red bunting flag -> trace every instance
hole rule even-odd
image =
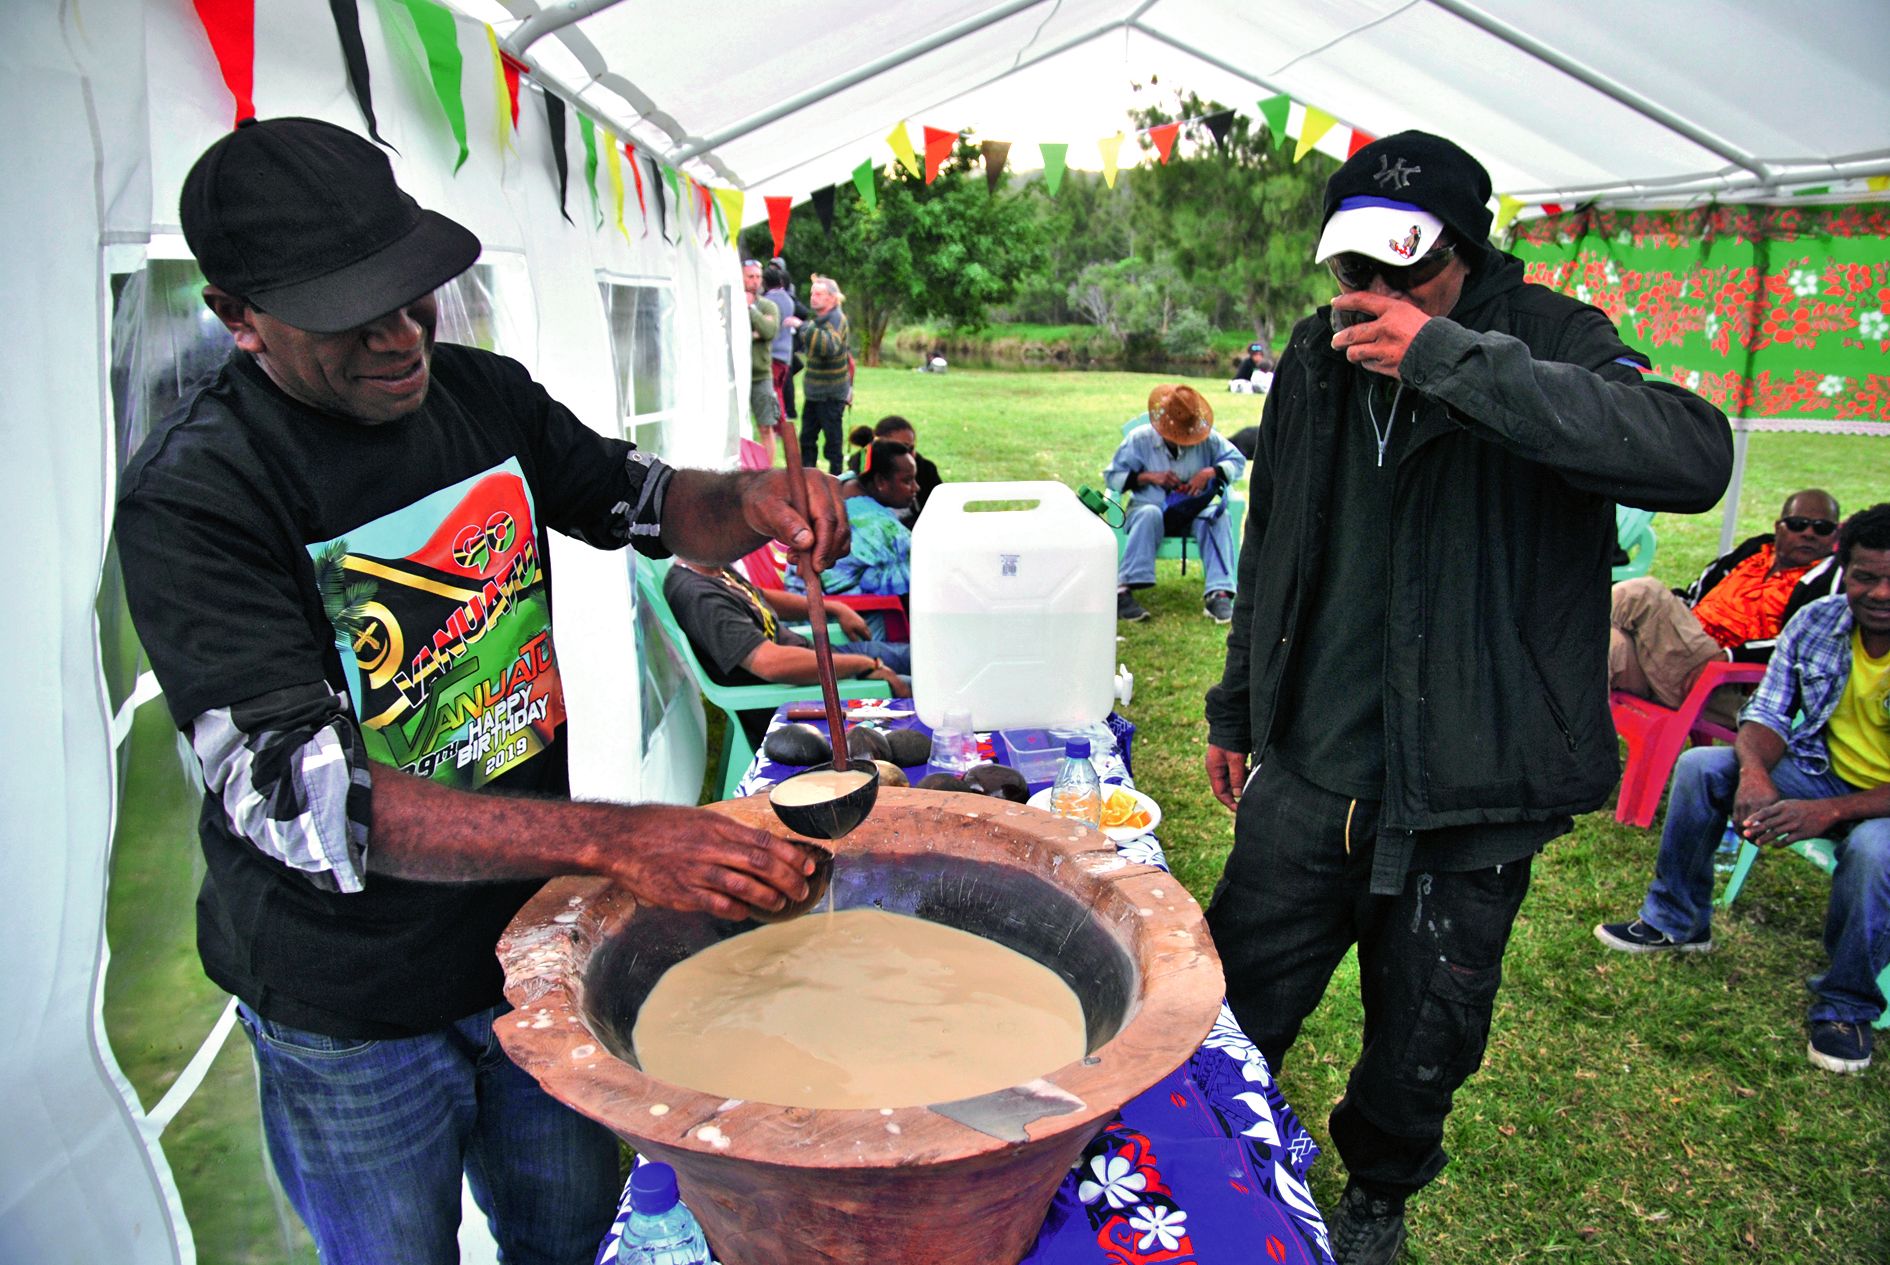
[[[502,49],[500,53],[509,105],[512,128],[517,132],[519,120],[519,96],[521,75],[528,72],[526,65]]]
[[[649,232],[648,214],[640,165],[634,145],[624,141],[623,149],[632,173],[640,216],[643,222],[643,235],[647,236]]]
[[[924,180],[928,185],[934,182],[941,166],[951,155],[958,141],[958,133],[945,131],[927,126],[923,128],[924,138]]]
[[[1148,128],[1148,135],[1155,145],[1161,163],[1166,164],[1170,158],[1180,126],[1180,122],[1172,122]]]
[[[791,213],[792,198],[786,196],[769,196],[764,198],[773,244],[773,252],[776,257],[783,256],[785,237]]]
[[[1348,159],[1360,150],[1378,138],[1354,128],[1351,141],[1348,147],[1347,154]]]
[[[253,0],[194,0],[195,8],[206,32],[222,76],[235,101],[235,123],[255,117],[253,94],[255,13]]]

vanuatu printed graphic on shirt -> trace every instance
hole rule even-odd
[[[566,715],[551,637],[547,585],[538,552],[532,496],[515,458],[330,540],[309,545],[326,612],[333,626],[369,756],[410,772],[463,788],[481,787],[547,748]]]

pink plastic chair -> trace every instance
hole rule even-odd
[[[875,611],[883,613],[885,628],[885,641],[904,642],[910,639],[908,619],[902,599],[895,595],[851,594],[824,594],[828,604],[847,606],[862,614]],[[762,589],[785,590],[787,586],[782,574],[783,559],[776,552],[778,546],[770,542],[740,559],[751,583]]]
[[[767,450],[756,441],[741,437],[738,442],[739,467],[745,470],[766,470],[770,468],[770,464]]]
[[[1616,820],[1643,828],[1651,825],[1678,754],[1688,745],[1702,745],[1711,741],[1733,742],[1735,732],[1701,715],[1714,689],[1727,684],[1755,684],[1765,675],[1763,664],[1716,662],[1706,665],[1678,709],[1669,709],[1651,700],[1618,691],[1610,693],[1610,707],[1617,732],[1627,743],[1628,753],[1615,814]]]

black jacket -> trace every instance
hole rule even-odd
[[[1747,539],[1732,550],[1711,562],[1688,589],[1672,591],[1691,609],[1723,581],[1735,568],[1774,540],[1772,534],[1762,534]],[[1779,622],[1780,630],[1808,603],[1840,591],[1842,571],[1834,555],[1810,567],[1795,584]],[[1733,662],[1768,663],[1778,638],[1775,631],[1770,637],[1752,639],[1730,648],[1729,657]]]
[[[1679,386],[1644,377],[1645,359],[1622,345],[1605,313],[1524,281],[1520,261],[1493,251],[1469,279],[1451,318],[1431,320],[1412,343],[1401,368],[1403,381],[1422,395],[1414,429],[1398,462],[1391,505],[1331,505],[1334,421],[1345,418],[1364,374],[1332,349],[1327,310],[1298,324],[1264,407],[1223,679],[1206,695],[1210,743],[1236,752],[1265,753],[1282,685],[1301,640],[1319,632],[1301,625],[1306,596],[1321,574],[1328,513],[1383,515],[1392,537],[1384,683],[1386,784],[1380,820],[1381,852],[1408,859],[1415,832],[1482,823],[1544,822],[1602,804],[1618,777],[1618,752],[1606,692],[1614,502],[1672,512],[1702,512],[1718,502],[1731,473],[1731,436],[1724,414]]]

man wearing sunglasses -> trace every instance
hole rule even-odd
[[[1331,269],[1337,297],[1294,329],[1263,411],[1223,679],[1207,694],[1209,784],[1236,816],[1233,849],[1208,911],[1235,1016],[1277,1068],[1349,947],[1357,945],[1364,1018],[1362,1051],[1329,1127],[1349,1180],[1330,1222],[1335,1257],[1346,1265],[1392,1261],[1404,1243],[1404,1202],[1444,1168],[1443,1127],[1455,1093],[1482,1060],[1510,929],[1527,889],[1533,855],[1610,795],[1620,771],[1606,697],[1605,623],[1616,504],[1701,513],[1721,497],[1731,472],[1731,433],[1721,412],[1672,383],[1652,379],[1603,312],[1523,279],[1522,262],[1489,246],[1491,179],[1478,162],[1447,139],[1409,131],[1365,145],[1328,182],[1316,262]]]
[[[1609,667],[1610,688],[1652,699],[1668,707],[1678,707],[1707,663],[1718,661],[1762,663],[1769,661],[1781,629],[1803,605],[1836,592],[1841,569],[1833,556],[1840,513],[1836,499],[1821,489],[1806,489],[1787,498],[1771,534],[1752,537],[1713,561],[1687,590],[1670,590],[1648,575],[1613,585]],[[1743,698],[1737,687],[1724,687],[1709,701],[1708,712],[1729,724]]]

